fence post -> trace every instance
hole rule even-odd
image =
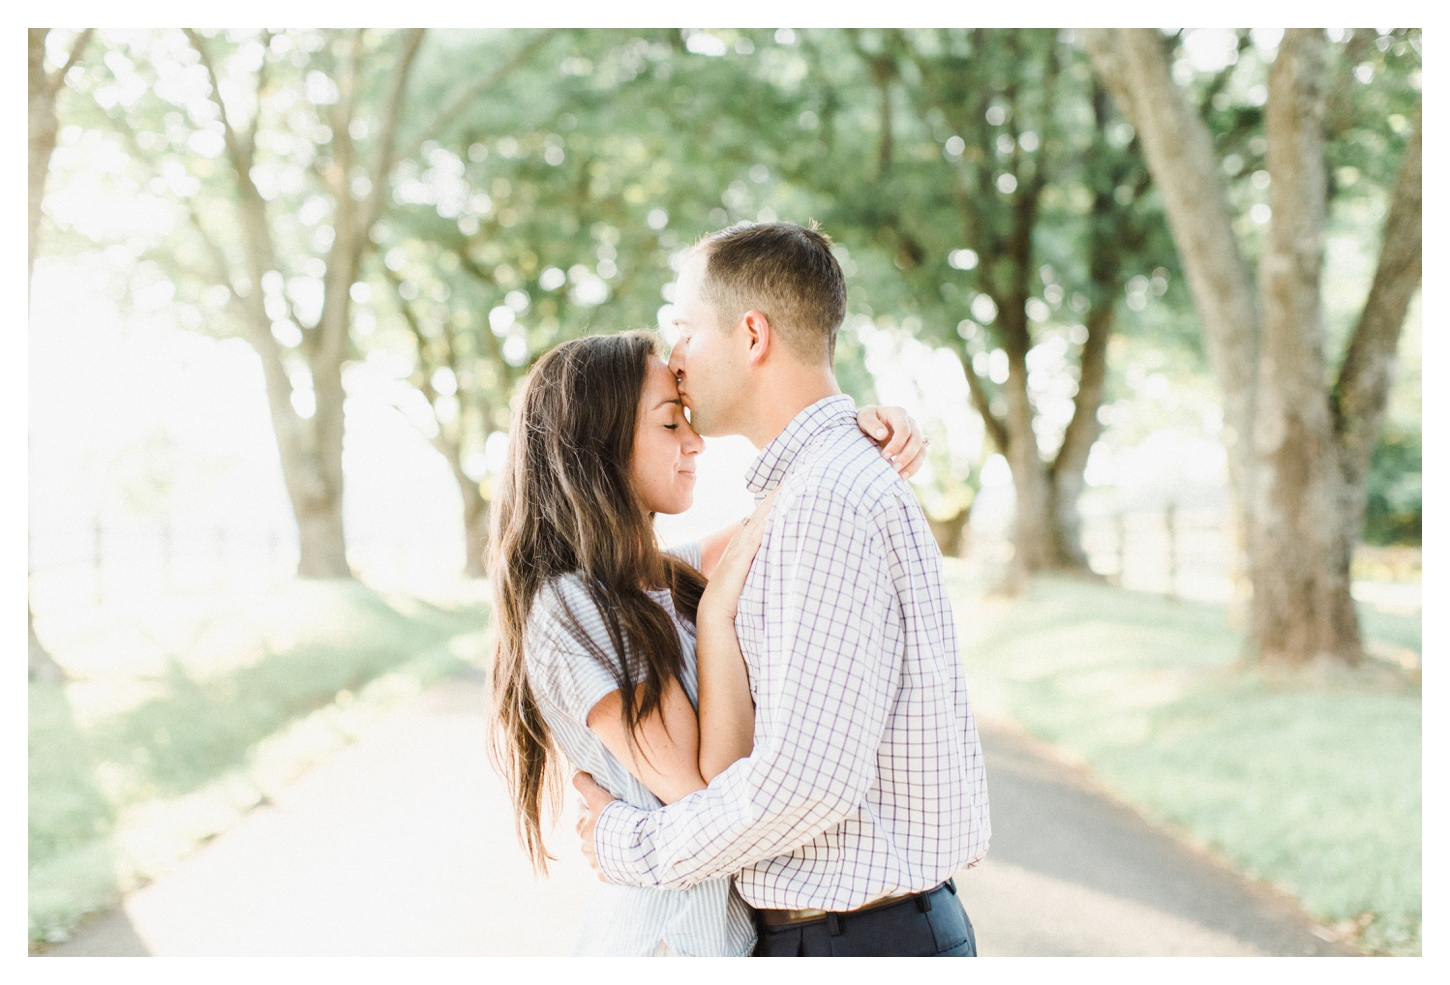
[[[160,539],[162,570],[162,584],[165,591],[170,592],[173,586],[173,549],[171,520],[169,516],[164,516],[160,525]]]
[[[103,550],[103,529],[101,520],[98,516],[93,522],[92,539],[92,562],[95,575],[95,603],[98,607],[104,603]]]
[[[1117,538],[1117,562],[1116,585],[1123,588],[1126,558],[1126,530],[1125,511],[1119,510],[1115,515],[1115,527]]]
[[[214,565],[216,573],[215,585],[218,590],[225,589],[225,527],[222,522],[218,522],[215,528],[215,558]]]
[[[1170,600],[1177,601],[1178,597],[1176,586],[1178,554],[1177,544],[1176,504],[1170,499],[1165,508],[1165,522],[1167,537],[1167,595]]]

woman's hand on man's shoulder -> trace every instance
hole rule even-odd
[[[922,434],[918,425],[903,408],[892,406],[866,405],[857,410],[857,426],[878,444],[883,455],[903,478],[909,478],[917,472],[926,461],[926,452],[929,442]]]

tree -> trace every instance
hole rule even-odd
[[[56,101],[69,71],[79,63],[94,29],[85,29],[77,34],[71,44],[67,60],[54,72],[45,69],[46,41],[52,29],[33,29],[28,29],[29,81],[29,172],[28,251],[27,284],[32,273],[37,252],[43,200],[51,157],[56,145],[58,127]]]
[[[38,251],[43,199],[58,131],[56,101],[69,71],[79,63],[94,29],[83,29],[72,41],[66,61],[53,73],[45,68],[46,42],[51,29],[28,29],[29,89],[28,96],[29,138],[28,182],[29,188],[27,286],[28,291]],[[56,683],[66,678],[64,672],[45,648],[35,632],[33,608],[27,601],[29,680]]]
[[[298,526],[300,577],[350,577],[343,520],[343,365],[353,354],[354,295],[364,260],[375,250],[374,228],[388,207],[395,164],[417,152],[432,130],[445,127],[498,85],[549,36],[538,34],[461,86],[449,75],[446,98],[420,105],[442,105],[437,113],[418,112],[409,102],[409,88],[424,32],[318,31],[205,33],[189,29],[115,41],[108,61],[116,90],[107,98],[107,123],[124,137],[129,153],[169,190],[186,219],[152,255],[180,285],[183,298],[221,295],[222,331],[237,331],[260,355],[285,484]]]
[[[1016,491],[1013,574],[1052,569],[1087,571],[1077,505],[1089,452],[1101,430],[1098,414],[1106,384],[1108,343],[1124,298],[1145,299],[1148,293],[1124,288],[1172,259],[1132,130],[1113,114],[1105,93],[1094,87],[1083,54],[1054,31],[978,31],[848,32],[855,59],[843,58],[818,31],[808,34],[822,79],[822,122],[842,145],[847,138],[840,107],[873,106],[876,127],[834,152],[851,159],[838,169],[832,224],[844,224],[858,260],[866,249],[885,252],[884,277],[872,293],[877,305],[919,312],[923,332],[957,355],[968,380],[971,400],[996,448],[1010,461]],[[1154,281],[1167,289],[1168,269],[1156,269]],[[838,66],[861,65],[854,82]]]
[[[1332,72],[1324,33],[1316,29],[1285,31],[1268,75],[1264,127],[1270,210],[1254,285],[1234,223],[1212,133],[1172,79],[1164,37],[1148,30],[1092,31],[1088,41],[1096,69],[1143,139],[1144,153],[1162,194],[1235,437],[1229,449],[1238,512],[1247,540],[1253,589],[1251,639],[1261,661],[1301,665],[1322,656],[1356,664],[1362,646],[1350,588],[1349,561],[1363,523],[1365,479],[1384,412],[1399,332],[1420,279],[1420,127],[1417,107],[1389,204],[1380,257],[1368,296],[1332,386],[1329,379],[1320,296],[1324,230],[1330,193],[1325,153]]]
[[[379,326],[364,345],[396,367],[395,402],[444,456],[460,488],[466,540],[466,573],[481,575],[491,494],[489,463],[506,437],[511,396],[534,359],[556,343],[582,334],[654,326],[677,251],[699,234],[741,216],[712,206],[722,198],[743,206],[738,187],[768,144],[754,124],[786,110],[773,85],[752,76],[748,50],[722,59],[690,51],[678,31],[579,31],[520,69],[509,99],[480,102],[424,147],[421,161],[400,164],[392,218],[379,226],[380,251],[369,290]]]

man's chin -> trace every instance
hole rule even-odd
[[[720,432],[712,426],[714,419],[712,415],[700,413],[697,409],[691,408],[688,419],[693,430],[702,437],[712,437],[719,436]]]

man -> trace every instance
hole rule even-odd
[[[845,279],[823,233],[787,223],[737,225],[706,238],[690,254],[676,283],[675,324],[680,334],[669,361],[694,428],[702,435],[744,434],[761,451],[747,478],[758,499],[781,487],[739,604],[736,625],[756,707],[754,749],[700,790],[651,813],[613,800],[584,773],[575,777],[590,809],[579,828],[592,863],[609,882],[672,889],[731,872],[741,895],[759,911],[757,955],[975,955],[975,937],[950,876],[985,855],[990,831],[984,769],[937,547],[909,487],[856,426],[853,401],[838,390],[833,369],[834,338],[845,316]]]

